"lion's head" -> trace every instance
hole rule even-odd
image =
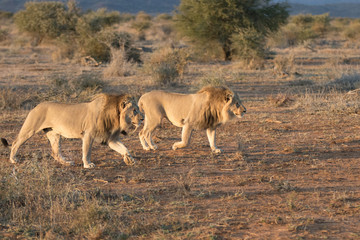
[[[120,120],[120,128],[122,131],[126,131],[130,129],[135,129],[132,131],[136,131],[137,129],[141,124],[144,119],[143,115],[140,111],[138,106],[136,102],[132,97],[128,96],[127,95],[121,104],[120,109],[121,107]]]
[[[242,118],[242,116],[246,113],[246,109],[242,102],[237,94],[232,94],[234,95],[228,95],[227,99],[226,97],[227,104],[224,106],[223,111],[225,110],[228,115],[228,120],[230,120],[236,117],[238,118]]]
[[[113,95],[101,94],[99,97],[103,98],[103,109],[100,114],[98,121],[98,134],[103,142],[106,142],[109,137],[115,133],[119,132],[126,135],[128,130],[135,129],[134,131],[140,126],[143,119],[144,119],[143,115],[140,111],[134,98],[129,95],[125,94],[121,95]]]
[[[203,128],[213,128],[220,124],[231,120],[235,118],[241,118],[246,112],[246,108],[245,108],[237,94],[234,94],[234,92],[227,88],[223,87],[219,87],[207,86],[198,91],[198,93],[206,93],[208,96],[208,101],[202,113],[203,119],[198,127]]]

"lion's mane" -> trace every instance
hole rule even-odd
[[[96,134],[97,138],[99,138],[101,142],[106,143],[111,136],[118,135],[120,128],[120,119],[119,119],[121,108],[120,103],[127,102],[131,101],[131,97],[128,94],[116,95],[100,94],[95,97],[95,99],[102,98],[103,102],[102,108],[100,111],[96,124]],[[123,134],[127,134],[124,131]]]
[[[208,86],[203,88],[197,92],[199,94],[206,93],[208,97],[206,102],[205,102],[200,110],[200,114],[197,115],[198,117],[196,126],[200,129],[214,128],[219,125],[222,121],[224,116],[223,117],[223,112],[224,102],[226,98],[230,96],[234,96],[234,93],[230,90],[224,87],[216,87]]]

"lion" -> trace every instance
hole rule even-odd
[[[202,129],[206,130],[207,135],[212,152],[221,154],[222,150],[217,147],[215,142],[216,134],[216,128],[220,125],[236,118],[240,118],[246,113],[246,109],[237,95],[232,91],[225,87],[218,87],[208,86],[203,88],[194,94],[184,94],[161,91],[153,91],[146,93],[140,97],[138,104],[140,111],[144,113],[145,117],[143,129],[139,133],[140,141],[144,150],[156,150],[157,146],[152,142],[152,133],[156,127],[160,125],[163,118],[167,119],[174,125],[178,127],[182,127],[182,133],[181,142],[174,143],[172,147],[173,150],[186,147],[190,142],[191,136],[193,129]]]
[[[143,120],[143,116],[134,100],[130,95],[125,94],[119,95],[97,94],[91,102],[75,104],[71,104],[50,102],[43,102],[30,111],[16,139],[11,145],[10,162],[15,163],[19,162],[16,156],[20,146],[24,143],[31,137],[42,130],[46,135],[50,142],[52,149],[52,154],[53,158],[62,164],[69,165],[74,165],[73,161],[66,160],[61,154],[61,137],[70,138],[82,139],[82,159],[84,168],[92,168],[96,165],[90,161],[91,152],[91,148],[94,141],[106,144],[112,149],[123,155],[124,162],[128,165],[133,165],[135,162],[128,150],[120,141],[120,133],[126,135],[127,131],[133,128],[137,129]],[[2,138],[1,141],[6,146],[10,146],[6,139]]]

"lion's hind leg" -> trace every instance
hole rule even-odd
[[[23,129],[21,129],[16,139],[12,144],[10,156],[10,162],[12,163],[16,163],[18,162],[18,158],[16,157],[19,147],[23,144],[37,132],[33,131],[26,131]]]
[[[161,119],[157,121],[152,121],[150,124],[150,122],[146,116],[145,115],[145,119],[144,128],[140,131],[139,135],[140,141],[142,145],[144,150],[151,150],[149,149],[155,150],[158,148],[156,144],[153,142],[152,137],[152,132],[160,125],[161,121]]]
[[[39,119],[38,115],[38,107],[37,107],[31,111],[30,112],[26,118],[15,141],[12,144],[12,146],[10,156],[10,161],[13,163],[17,163],[18,161],[17,157],[16,157],[19,147],[35,134],[42,130],[42,126],[43,120]]]
[[[139,133],[139,138],[142,146],[144,150],[148,150],[146,151],[150,150],[150,148],[145,139],[144,129],[142,129]]]
[[[52,148],[52,155],[55,160],[62,164],[67,165],[74,165],[74,163],[75,162],[66,160],[61,154],[61,136],[50,129],[44,129],[44,132],[46,132],[46,135],[49,140],[50,143]]]

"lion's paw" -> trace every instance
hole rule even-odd
[[[18,158],[10,158],[10,162],[14,164],[18,163],[19,162]]]
[[[74,161],[66,161],[66,165],[70,166],[74,166],[75,165]]]
[[[74,166],[75,165],[74,161],[63,159],[65,158],[56,158],[57,161],[62,164],[68,166]]]
[[[186,145],[181,142],[177,142],[173,144],[172,149],[174,150],[185,147]]]
[[[218,154],[222,153],[223,151],[223,150],[218,148],[214,148],[213,150],[212,148],[212,152]]]
[[[148,146],[145,146],[147,147],[143,146],[143,149],[147,151],[150,151],[152,149]]]
[[[91,168],[95,168],[95,164],[93,163],[87,163],[89,164],[84,164],[84,168],[88,168],[87,169]]]
[[[135,161],[131,155],[124,155],[124,160],[125,164],[130,166],[135,164]]]

